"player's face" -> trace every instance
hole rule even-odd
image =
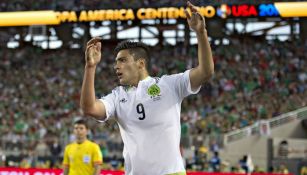
[[[123,50],[119,51],[116,57],[115,65],[114,67],[120,83],[122,85],[137,85],[139,81],[140,77],[140,73],[139,73],[141,66],[140,68],[140,64],[139,60],[135,60],[131,54],[130,55],[129,50],[125,49],[127,50]]]
[[[86,139],[87,135],[87,130],[85,126],[86,125],[79,124],[75,124],[74,127],[74,133],[77,139],[80,140]]]

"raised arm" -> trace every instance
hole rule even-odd
[[[86,63],[85,68],[83,81],[82,86],[80,104],[82,110],[83,110],[84,114],[91,116],[97,119],[102,120],[106,117],[106,112],[105,107],[103,103],[97,99],[96,100],[94,85],[95,73],[97,64],[100,62],[101,58],[101,38],[97,37],[95,37],[88,42],[87,45],[85,53],[85,59]]]
[[[196,34],[198,42],[198,66],[194,68],[190,71],[190,81],[192,90],[195,90],[204,83],[211,78],[211,77],[214,73],[214,64],[212,56],[211,48],[209,43],[207,33],[205,21],[204,17],[198,12],[197,8],[188,1],[187,5],[191,12],[191,16],[189,13],[186,8],[185,12],[187,17],[187,21],[190,27]]]

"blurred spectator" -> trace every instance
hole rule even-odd
[[[220,167],[221,161],[219,157],[219,153],[218,152],[214,152],[214,154],[212,158],[210,160],[210,164],[214,172],[218,172],[220,171]]]
[[[288,158],[289,150],[289,145],[287,140],[282,140],[279,145],[278,152],[279,157],[284,158]]]
[[[48,147],[44,140],[39,140],[39,141],[35,148],[35,152],[37,153],[38,157],[43,157],[50,156],[49,148]]]
[[[60,159],[60,155],[62,151],[62,148],[58,140],[59,139],[55,137],[49,145],[50,152],[51,154],[51,159],[52,159],[51,163],[51,167],[54,167],[56,164]]]
[[[254,166],[250,155],[244,155],[243,157],[239,162],[239,163],[241,167],[244,171],[246,173],[252,173],[254,170]]]
[[[216,140],[212,140],[210,146],[210,150],[212,153],[217,152],[219,152],[219,148],[220,149],[218,144],[217,144]]]

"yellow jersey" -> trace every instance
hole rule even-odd
[[[95,143],[88,140],[85,140],[83,143],[79,144],[75,142],[68,145],[65,148],[64,156],[63,161],[63,165],[69,167],[69,175],[93,175],[94,170],[94,166],[98,164],[102,164],[102,154],[100,150],[99,145]]]

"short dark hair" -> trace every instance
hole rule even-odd
[[[144,59],[147,68],[148,70],[149,65],[149,61],[150,57],[149,52],[149,48],[146,44],[142,42],[138,42],[129,40],[126,40],[119,43],[118,44],[114,50],[116,55],[117,54],[122,50],[129,50],[129,53],[133,56],[135,60],[142,59]]]
[[[84,125],[87,130],[88,128],[87,122],[83,119],[79,119],[75,121],[74,124],[74,125],[78,124],[79,125]]]

